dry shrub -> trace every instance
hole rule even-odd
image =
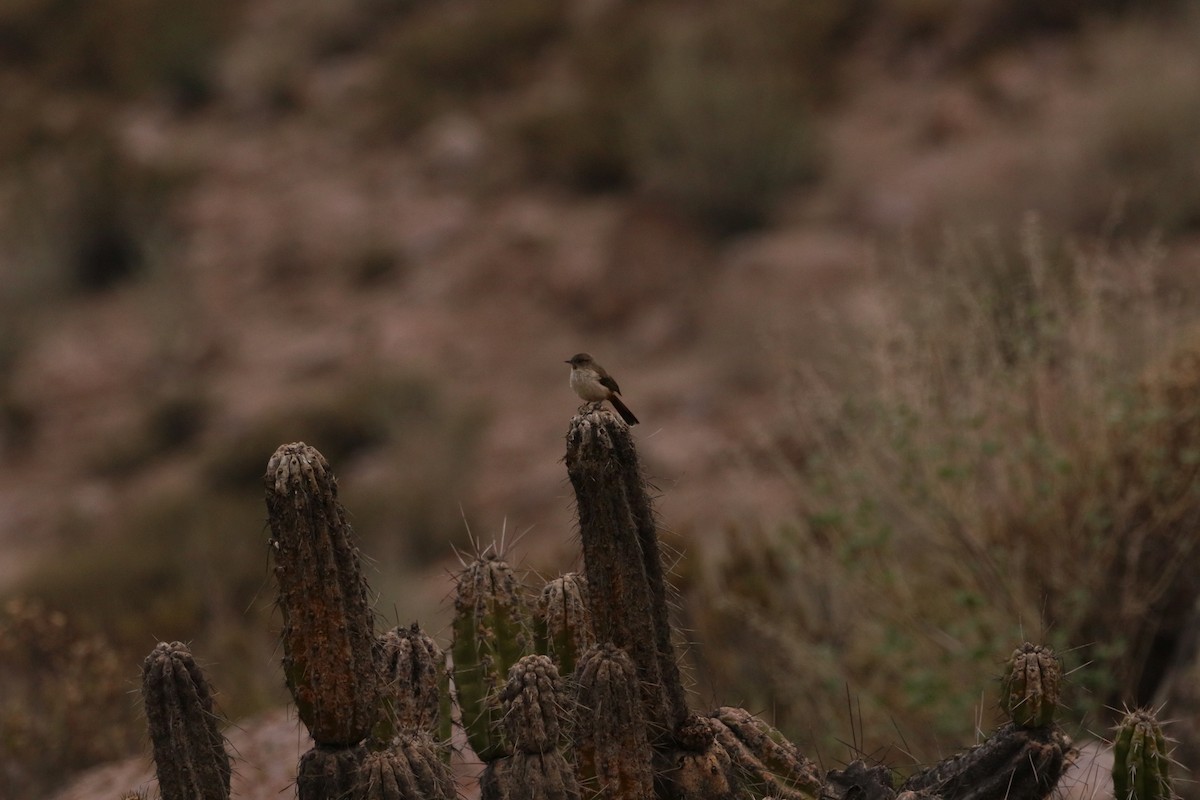
[[[1136,234],[1156,229],[1171,235],[1200,227],[1200,130],[1200,14],[1196,10],[1161,21],[1146,21],[1096,35],[1092,47],[1098,85],[1104,87],[1099,109],[1083,136],[1085,156],[1071,203],[1077,221],[1095,230],[1103,223],[1116,224]]]
[[[103,636],[82,633],[66,616],[35,602],[12,598],[0,611],[0,684],[5,688],[0,698],[0,777],[9,797],[46,796],[74,772],[134,752],[143,739],[136,703],[129,693],[135,686],[136,671]]]
[[[921,761],[969,740],[996,699],[977,695],[979,677],[999,671],[1000,654],[1023,639],[1050,643],[1079,668],[1072,674],[1071,713],[1079,722],[1109,706],[1148,702],[1165,654],[1196,597],[1191,575],[1200,563],[1193,531],[1200,520],[1200,486],[1195,479],[1200,430],[1194,407],[1200,380],[1200,341],[1174,348],[1194,300],[1187,307],[1157,290],[1161,256],[1153,248],[1112,257],[1051,243],[1030,223],[1015,247],[1002,237],[951,238],[931,265],[912,255],[885,263],[874,284],[878,315],[837,326],[827,334],[841,371],[797,365],[792,396],[796,411],[775,453],[795,477],[796,521],[780,529],[732,537],[697,638],[723,645],[704,657],[719,679],[744,688],[752,704],[775,710],[784,729],[834,731],[861,725],[857,744],[869,751],[894,742]]]

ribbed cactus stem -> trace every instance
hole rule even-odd
[[[502,715],[500,695],[509,671],[525,652],[530,643],[524,592],[511,568],[506,562],[490,553],[474,560],[458,577],[455,602],[453,657],[455,686],[463,724],[471,747],[484,762],[510,753],[500,726]]]
[[[228,800],[230,792],[231,766],[214,713],[211,690],[206,678],[186,645],[175,642],[158,644],[144,661],[142,671],[142,693],[161,795],[164,800]]]
[[[657,741],[674,732],[687,718],[686,698],[671,637],[667,591],[653,509],[629,427],[608,411],[595,411],[573,417],[567,439],[566,466],[575,492],[595,640],[609,642],[627,651],[637,668],[651,738]]]
[[[1170,757],[1165,736],[1160,725],[1150,710],[1135,710],[1127,713],[1116,729],[1113,746],[1114,761],[1112,771],[1115,800],[1170,800],[1175,796],[1170,775]]]
[[[378,711],[378,683],[374,654],[373,619],[351,529],[337,495],[337,483],[324,457],[313,447],[300,443],[281,446],[270,459],[265,477],[266,497],[278,586],[278,603],[283,617],[283,662],[286,680],[301,718],[318,744],[348,746],[361,742],[370,733]]]
[[[1038,728],[1048,726],[1053,722],[1056,710],[1061,700],[1062,668],[1061,662],[1050,648],[1026,643],[1012,653],[1001,683],[1000,706],[1020,728]]]
[[[589,649],[582,657],[577,672],[576,730],[575,737],[576,762],[581,785],[589,788],[589,796],[614,800],[644,800],[653,796],[653,752],[648,739],[636,667],[624,650],[609,642]]]
[[[569,706],[564,683],[550,657],[542,655],[530,655],[522,658],[510,671],[508,681],[501,695],[504,712],[504,724],[510,741],[515,750],[528,753],[544,753],[556,749],[564,727],[564,718],[568,713]]]
[[[446,682],[445,656],[442,650],[433,639],[423,632],[416,622],[410,628],[398,627],[381,634],[377,642],[378,658],[381,675],[381,697],[383,709],[372,734],[377,741],[386,742],[402,732],[424,732],[432,736],[437,733],[442,700],[441,694]]]
[[[424,733],[402,733],[387,749],[366,754],[360,765],[353,800],[454,800],[456,793],[452,774],[429,736]]]
[[[302,754],[299,764],[296,783],[298,800],[351,800],[358,785],[361,763],[367,754],[366,748],[362,746],[347,747],[318,745]]]
[[[514,751],[511,755],[489,762],[480,783],[482,800],[574,800],[579,797],[578,785],[572,768],[559,749],[562,734],[570,715],[571,701],[567,696],[564,682],[550,657],[538,654],[523,657],[510,671],[508,681],[502,693],[505,731]]]
[[[713,712],[709,720],[717,743],[727,755],[736,776],[735,785],[752,790],[756,796],[767,796],[789,800],[810,800],[820,794],[822,782],[817,766],[803,756],[796,747],[776,730],[744,709],[732,707],[722,707]]]
[[[549,655],[555,660],[560,674],[568,675],[574,671],[579,658],[594,642],[590,614],[588,609],[586,577],[577,573],[567,573],[547,583],[538,600],[535,621],[535,644],[537,652]]]

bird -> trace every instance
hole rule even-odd
[[[591,403],[600,403],[607,399],[624,421],[630,426],[638,424],[639,420],[623,402],[619,396],[620,390],[616,381],[588,353],[578,353],[565,362],[571,365],[569,385],[581,399]]]

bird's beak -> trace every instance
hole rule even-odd
[[[572,363],[571,360],[566,360],[562,363],[568,363],[568,364]]]

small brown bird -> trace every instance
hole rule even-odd
[[[593,403],[600,403],[607,399],[626,423],[631,426],[639,423],[638,419],[623,402],[619,396],[620,390],[616,381],[587,353],[580,353],[565,362],[571,365],[570,386],[582,400]]]

